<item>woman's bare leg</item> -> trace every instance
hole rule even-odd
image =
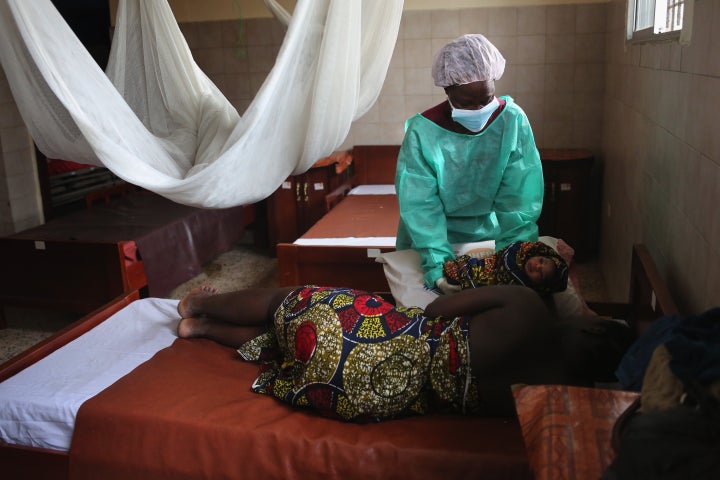
[[[268,325],[258,326],[241,326],[226,322],[219,321],[206,317],[187,317],[180,320],[177,329],[178,336],[181,338],[206,338],[221,344],[236,348],[248,341],[264,333],[267,329]]]
[[[274,313],[285,298],[296,287],[246,289],[227,293],[219,293],[211,287],[203,286],[195,289],[188,293],[180,302],[178,306],[178,312],[182,318],[207,316],[215,320],[222,321],[242,326],[264,326],[271,320]]]
[[[237,347],[265,332],[272,321],[273,314],[285,298],[294,288],[276,288],[250,289],[220,294],[213,287],[203,286],[192,290],[179,302],[178,311],[182,318],[177,327],[178,336],[182,338],[206,338],[228,346]]]

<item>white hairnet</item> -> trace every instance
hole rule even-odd
[[[432,67],[432,75],[436,86],[445,87],[453,85],[462,85],[478,81],[497,80],[502,76],[505,66],[505,59],[496,47],[481,34],[466,34],[445,45],[436,55]]]

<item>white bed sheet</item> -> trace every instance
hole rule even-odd
[[[354,246],[377,247],[389,247],[394,248],[396,243],[396,236],[390,237],[348,237],[326,238],[299,238],[293,243],[297,245],[322,246]],[[360,185],[355,187],[348,192],[348,195],[381,195],[396,194],[395,186],[391,184],[371,184],[369,185]]]
[[[391,184],[370,184],[368,185],[360,185],[355,187],[348,192],[348,195],[389,195],[387,194],[395,195],[396,191],[395,186]]]
[[[63,451],[69,450],[77,411],[84,401],[95,395],[172,343],[176,339],[177,309],[178,300],[149,298],[135,301],[88,332],[0,384],[0,440],[12,444],[46,448]]]
[[[299,238],[293,243],[297,245],[330,246],[356,246],[379,247],[395,247],[396,237],[339,237],[337,238]]]

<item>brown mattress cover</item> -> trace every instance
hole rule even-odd
[[[345,423],[294,410],[272,398],[252,393],[249,388],[258,373],[258,366],[241,361],[234,350],[206,340],[179,340],[84,404],[79,410],[70,455],[70,479],[230,478],[235,479],[324,479],[381,478],[385,479],[492,478],[529,478],[529,469],[519,423],[515,420],[470,418],[459,416],[431,415],[363,425]]]
[[[42,225],[16,233],[12,237],[36,240],[69,240],[102,242],[135,241],[145,269],[151,296],[164,297],[176,286],[202,272],[202,266],[216,256],[230,249],[243,236],[244,228],[244,206],[222,209],[203,209],[178,204],[151,192],[141,191],[129,194],[108,204],[102,204],[89,209],[54,219]]]
[[[349,195],[340,202],[309,229],[301,238],[373,237],[396,237],[399,219],[399,207],[396,195]]]

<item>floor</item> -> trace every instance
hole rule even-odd
[[[206,284],[212,285],[223,292],[252,287],[269,287],[277,285],[277,260],[253,247],[251,238],[237,245],[234,249],[219,256],[205,267],[202,273],[174,289],[168,297],[179,299],[194,287]],[[8,320],[8,328],[0,330],[0,364],[6,360],[41,341],[74,320],[73,316],[44,313],[40,317],[38,312],[8,309],[6,313]],[[580,292],[587,301],[600,301],[607,300],[605,283],[597,263],[593,261],[575,264]]]

